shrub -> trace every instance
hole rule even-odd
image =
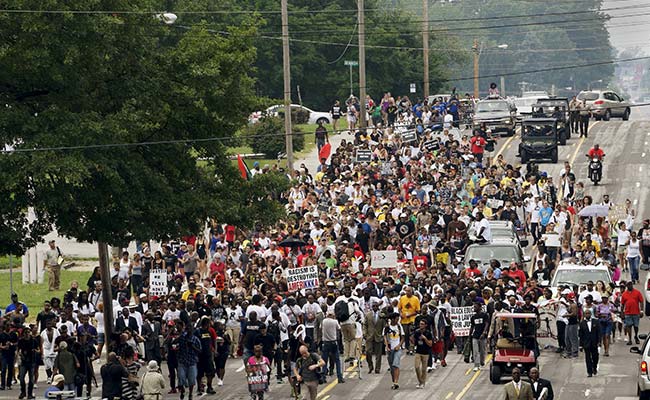
[[[260,121],[251,127],[249,131],[248,142],[254,153],[263,153],[269,159],[276,159],[279,153],[284,153],[286,148],[285,144],[284,127],[284,120],[279,117],[266,117],[260,118]],[[304,134],[294,125],[293,145],[294,152],[301,151],[304,147],[305,139]]]

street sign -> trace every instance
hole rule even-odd
[[[356,153],[356,162],[358,163],[367,162],[371,162],[372,160],[372,151],[370,150],[363,149],[358,149]]]
[[[349,60],[345,60],[344,63],[345,66],[354,66],[354,67],[358,66],[358,61]]]
[[[416,93],[416,85],[415,83],[411,83],[410,86],[410,93]]]

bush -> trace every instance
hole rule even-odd
[[[248,133],[248,143],[254,153],[263,153],[269,159],[276,159],[279,153],[285,153],[284,120],[279,117],[267,117],[260,118],[259,122],[252,126]],[[293,145],[294,152],[301,151],[304,147],[305,139],[304,134],[294,125]]]
[[[292,108],[291,113],[291,119],[293,124],[307,124],[309,121],[309,117],[310,115],[308,111],[301,109]],[[283,110],[278,112],[278,116],[280,119],[284,119],[284,112]]]

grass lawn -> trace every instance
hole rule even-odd
[[[19,300],[28,306],[30,313],[30,321],[34,319],[37,313],[41,310],[44,300],[49,299],[56,296],[62,299],[65,292],[70,286],[70,282],[74,280],[78,281],[80,290],[86,290],[86,283],[93,271],[61,270],[61,290],[51,292],[48,290],[47,277],[47,272],[44,276],[45,282],[40,284],[22,284],[22,274],[19,267],[13,274],[13,289],[18,295]],[[7,271],[0,274],[0,306],[3,310],[10,303],[10,275]]]

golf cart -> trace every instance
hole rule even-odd
[[[551,98],[538,99],[536,104],[532,106],[533,111],[532,115],[538,118],[552,118],[557,119],[558,125],[559,145],[566,145],[566,140],[571,138],[571,130],[569,124],[569,102],[567,98],[563,97],[549,97]]]
[[[497,316],[495,331],[496,333],[496,342],[494,346],[493,356],[490,367],[490,381],[494,384],[499,384],[503,376],[511,375],[512,369],[516,367],[520,369],[522,376],[527,376],[530,369],[537,366],[536,338],[537,326],[537,318],[536,314],[530,313],[515,313],[499,312]]]
[[[559,122],[555,119],[549,118],[530,118],[522,121],[521,137],[521,141],[519,145],[519,154],[523,165],[532,159],[548,159],[555,163],[558,161],[558,144],[559,136],[557,127]]]

